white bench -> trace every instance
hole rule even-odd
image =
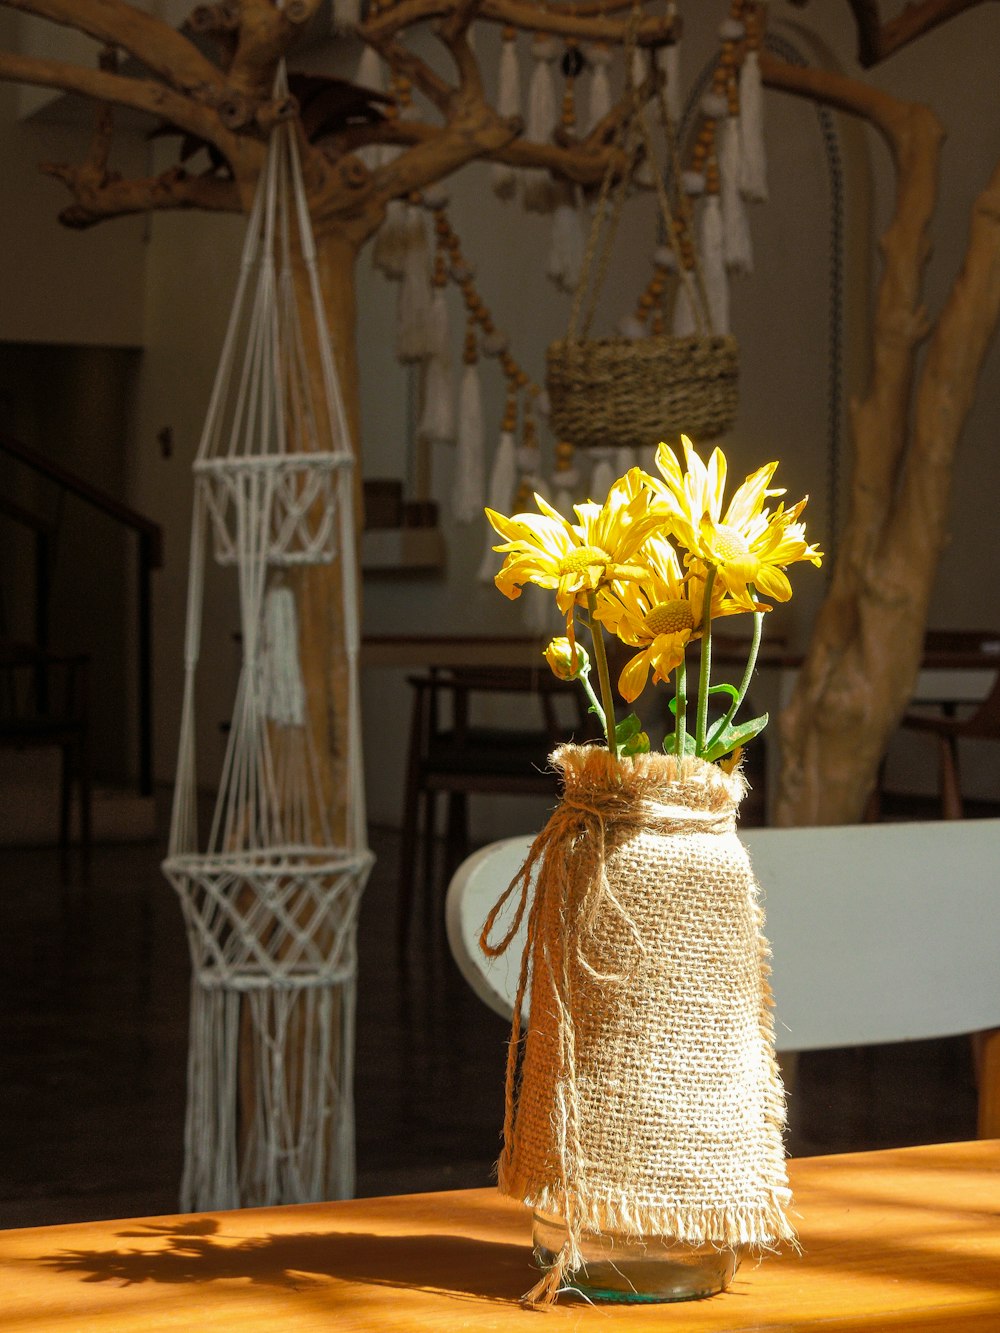
[[[767,934],[773,950],[776,1043],[779,1051],[798,1051],[980,1033],[980,1136],[1000,1136],[1000,819],[747,830],[741,833],[763,891]],[[446,914],[449,943],[459,968],[476,993],[499,1014],[510,1016],[523,946],[523,928],[504,957],[489,961],[479,952],[478,939],[486,915],[522,864],[533,837],[519,836],[490,844],[463,861],[449,884]]]

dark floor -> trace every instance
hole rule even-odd
[[[148,844],[96,848],[90,888],[60,887],[57,856],[52,850],[0,850],[0,1228],[94,1218],[148,1215],[176,1211],[181,1170],[189,969],[178,904],[158,868],[163,847]],[[406,967],[400,967],[395,946],[395,883],[398,835],[374,829],[375,868],[361,914],[357,1073],[358,1193],[375,1194],[487,1184],[499,1145],[506,1025],[474,998],[452,964],[441,929],[418,931]],[[791,1153],[797,1155],[975,1136],[975,1096],[966,1041],[934,1041],[895,1047],[803,1055],[792,1105]]]

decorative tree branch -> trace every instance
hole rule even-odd
[[[863,68],[869,68],[883,61],[905,46],[964,11],[977,6],[983,0],[921,0],[909,4],[891,20],[883,22],[880,15],[878,0],[847,0],[854,16],[858,37],[858,59]]]
[[[110,174],[98,180],[86,166],[76,167],[60,164],[43,164],[40,170],[66,184],[77,201],[60,213],[60,222],[75,229],[84,229],[107,219],[159,210],[198,209],[217,212],[240,212],[243,207],[236,182],[212,174],[190,175],[179,167],[173,167],[160,175],[146,179],[122,179]]]
[[[54,88],[131,108],[168,121],[189,132],[214,143],[227,158],[238,161],[245,156],[245,143],[223,126],[212,109],[176,92],[156,81],[85,68],[65,62],[21,55],[10,52],[0,52],[0,80]]]
[[[603,13],[580,16],[574,6],[558,9],[532,5],[522,0],[482,0],[478,12],[479,17],[490,22],[512,26],[524,32],[540,32],[574,38],[580,41],[600,41],[621,45],[625,40],[631,20],[617,20],[605,17]],[[389,8],[367,20],[358,31],[365,40],[374,41],[395,35],[418,22],[450,15],[455,10],[456,0],[401,0]],[[676,41],[680,28],[677,20],[668,16],[661,18],[643,18],[636,29],[636,42],[642,46],[664,46]]]
[[[178,91],[201,97],[212,90],[221,95],[227,87],[223,73],[205,57],[191,41],[162,20],[122,0],[0,0],[8,8],[35,15],[75,29],[106,45],[115,45],[127,51],[170,86]]]

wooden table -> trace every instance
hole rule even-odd
[[[516,1299],[531,1283],[528,1213],[488,1189],[121,1222],[99,1222],[0,1233],[0,1326],[4,1333],[155,1333],[159,1330],[295,1333],[299,1330],[491,1331],[533,1329],[541,1318],[552,1328],[599,1330],[653,1328],[685,1333],[701,1330],[848,1333],[963,1333],[1000,1330],[1000,1140],[797,1160],[789,1163],[803,1255],[785,1254],[743,1264],[730,1291],[706,1301],[664,1306],[591,1308],[565,1297],[547,1314],[525,1311]]]

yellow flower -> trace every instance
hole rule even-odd
[[[771,497],[785,494],[782,488],[768,489],[778,462],[768,463],[746,478],[723,511],[727,466],[723,452],[716,448],[706,466],[687,437],[682,436],[687,471],[682,472],[673,451],[662,442],[655,458],[666,487],[650,479],[654,487],[674,508],[673,531],[689,559],[717,567],[719,583],[748,611],[754,606],[747,584],[753,584],[756,592],[782,602],[791,597],[791,586],[783,570],[791,563],[807,559],[819,567],[823,553],[805,540],[805,525],[798,521],[808,496],[786,511],[782,502],[773,513],[764,503]]]
[[[484,512],[503,542],[492,549],[507,555],[495,582],[500,591],[510,599],[518,597],[525,582],[556,591],[556,604],[566,616],[570,635],[574,605],[587,601],[587,594],[609,583],[639,577],[644,571],[629,563],[644,540],[664,519],[668,510],[662,502],[655,502],[636,467],[613,485],[603,506],[591,502],[574,506],[579,522],[572,524],[539,495],[534,496],[540,514],[521,513],[508,518],[489,508]]]
[[[667,678],[683,658],[687,643],[701,636],[703,630],[705,577],[697,572],[684,576],[673,548],[665,538],[653,537],[647,541],[639,557],[648,570],[644,579],[621,584],[599,594],[597,618],[623,642],[642,650],[629,660],[620,674],[618,688],[626,702],[633,702],[644,689],[651,668],[654,684]],[[711,618],[738,613],[746,608],[726,596],[724,589],[717,584],[713,587]]]
[[[582,645],[570,642],[565,636],[552,639],[543,654],[554,675],[560,680],[571,681],[589,673],[590,667],[589,656]]]

